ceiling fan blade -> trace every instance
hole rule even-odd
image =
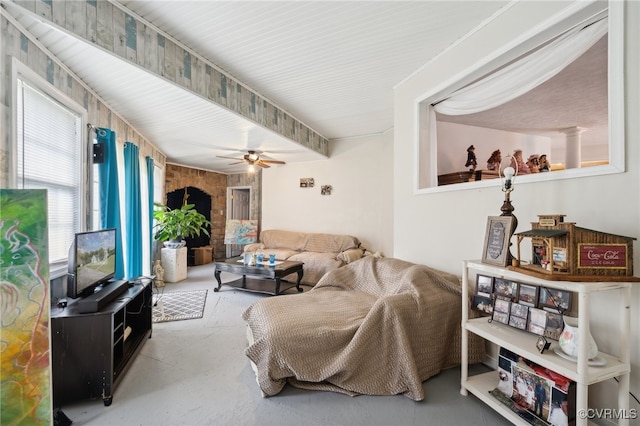
[[[270,167],[269,165],[264,163],[264,161],[260,160],[259,160],[254,163],[254,164],[260,167],[264,168],[268,168]]]
[[[273,160],[264,160],[262,159],[258,161],[260,161],[264,163],[281,164],[287,164],[283,161]]]
[[[244,161],[244,159],[235,157],[221,156],[215,156],[218,158],[232,159],[233,160]]]

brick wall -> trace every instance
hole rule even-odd
[[[166,164],[165,187],[165,193],[169,193],[175,190],[190,186],[198,188],[211,196],[211,214],[209,219],[212,223],[211,238],[211,244],[214,249],[214,257],[219,258],[224,257],[225,250],[224,239],[226,216],[226,201],[227,175],[196,169],[179,166],[171,164]],[[166,196],[163,202],[166,203]],[[219,214],[222,210],[223,214]]]
[[[251,188],[251,207],[250,218],[261,221],[261,171],[254,173],[228,175],[170,164],[166,164],[165,175],[165,194],[175,190],[190,186],[198,188],[211,196],[211,220],[212,225],[211,244],[214,250],[214,258],[223,259],[226,255],[226,248],[224,240],[227,207],[226,203],[227,187],[236,187]],[[166,203],[166,195],[162,203]]]

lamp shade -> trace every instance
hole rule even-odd
[[[257,220],[248,220],[228,219],[226,222],[224,244],[238,244],[243,245],[257,242],[257,233],[258,225]]]

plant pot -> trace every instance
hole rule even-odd
[[[570,356],[577,358],[578,356],[578,341],[583,330],[579,330],[578,325],[578,318],[568,317],[564,317],[564,328],[559,340],[559,345],[563,352]],[[597,344],[591,335],[589,330],[586,330],[588,342],[588,359],[594,359],[598,354]]]
[[[184,240],[170,240],[163,242],[163,244],[165,248],[177,249],[186,246],[186,241]]]

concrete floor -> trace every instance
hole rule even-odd
[[[363,396],[352,397],[337,393],[301,390],[288,386],[277,396],[262,398],[249,362],[243,352],[246,346],[245,325],[240,315],[252,302],[269,296],[245,292],[224,286],[218,294],[214,292],[213,264],[189,267],[188,280],[165,285],[164,292],[196,289],[208,289],[204,318],[154,324],[152,336],[145,344],[115,392],[112,405],[106,408],[101,400],[87,401],[61,407],[64,413],[77,425],[353,425],[506,425],[511,424],[472,396],[460,396],[460,372],[458,368],[450,369],[424,382],[426,399],[417,403],[403,396]],[[223,283],[238,277],[223,273]],[[484,366],[474,366],[473,371]]]

